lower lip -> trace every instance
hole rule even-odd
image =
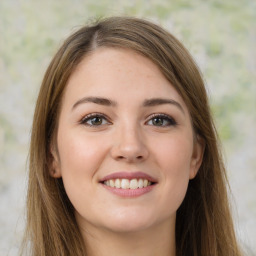
[[[102,184],[104,188],[105,188],[112,193],[122,197],[138,197],[143,195],[151,191],[155,186],[156,185],[151,185],[143,188],[133,189],[124,189],[118,188],[107,186],[104,184]]]

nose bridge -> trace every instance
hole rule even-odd
[[[140,161],[148,157],[148,151],[146,146],[145,141],[141,128],[139,124],[135,122],[125,122],[127,123],[120,124],[120,125],[117,129],[115,138],[115,142],[112,150],[112,154],[114,158],[119,160],[134,161]]]

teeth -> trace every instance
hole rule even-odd
[[[113,181],[112,179],[108,182],[110,182],[110,187],[114,187],[115,185],[114,179]]]
[[[115,182],[115,187],[117,188],[121,188],[121,183],[120,179],[116,179]]]
[[[121,188],[124,189],[129,189],[130,188],[130,184],[128,179],[122,179],[121,182]]]
[[[126,189],[134,189],[146,187],[151,185],[152,183],[146,179],[141,179],[142,178],[138,179],[131,179],[133,180],[125,179],[112,179],[105,181],[104,182],[105,185],[111,187]]]
[[[138,188],[138,184],[137,179],[132,179],[130,182],[130,189],[137,189]]]
[[[144,184],[143,179],[139,179],[138,186],[139,188],[143,188]]]

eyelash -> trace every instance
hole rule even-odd
[[[85,125],[85,126],[94,127],[111,124],[111,123],[108,118],[104,115],[99,113],[91,113],[93,114],[89,114],[82,118],[80,122],[78,123]],[[161,123],[165,125],[159,125],[150,124],[148,125],[159,127],[164,127],[175,126],[177,125],[177,121],[176,123],[175,119],[168,115],[164,114],[154,114],[148,117],[148,121],[146,121],[146,125],[147,124],[151,121],[153,122],[154,119],[158,119],[164,121]],[[97,125],[88,123],[90,120],[91,122],[93,118],[99,118],[102,120],[100,121],[105,120],[105,123],[101,123]],[[165,124],[164,123],[165,121]]]
[[[159,127],[163,127],[176,126],[177,125],[177,121],[176,123],[175,119],[168,115],[161,113],[163,114],[154,114],[150,116],[149,115],[149,119],[146,123],[150,122],[148,121],[153,121],[153,119],[161,119],[168,122],[167,123],[167,124],[159,126],[151,124],[153,126]]]
[[[89,114],[82,118],[80,122],[79,123],[87,126],[94,127],[108,124],[112,124],[111,123],[105,115],[98,113],[91,113],[93,114]],[[92,121],[93,118],[100,118],[102,120],[106,120],[106,123],[97,125],[89,124],[88,121]]]

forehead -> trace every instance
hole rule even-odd
[[[132,75],[136,76],[136,80],[148,78],[156,77],[164,79],[164,76],[158,67],[148,58],[132,50],[120,48],[101,47],[84,57],[84,58],[71,75],[71,80],[78,75],[86,74],[88,78],[94,77],[99,79],[102,77],[106,78],[112,76],[120,78],[125,73],[127,77]]]
[[[102,47],[93,52],[84,58],[71,75],[66,88],[66,92],[64,98],[73,98],[73,99],[84,96],[92,96],[109,97],[126,102],[124,99],[129,99],[130,103],[136,101],[144,100],[146,98],[161,97],[165,97],[169,96],[181,102],[185,108],[185,104],[176,90],[162,73],[156,64],[155,64],[149,59],[131,50],[125,49],[108,48]]]

